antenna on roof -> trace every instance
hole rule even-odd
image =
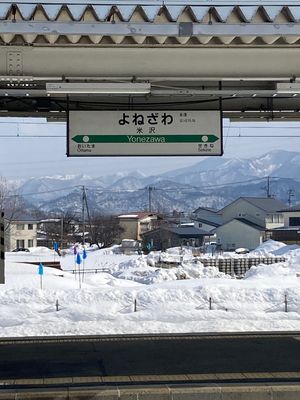
[[[288,192],[288,202],[289,208],[291,208],[292,198],[293,197],[295,196],[295,191],[293,189],[289,189]]]

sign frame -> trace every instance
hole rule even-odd
[[[220,106],[218,109],[184,110],[185,109],[177,110],[155,110],[154,106],[151,110],[104,110],[71,110],[67,106],[67,147],[67,157],[137,157],[181,157],[185,156],[192,157],[218,157],[224,155],[223,142],[223,116],[221,102],[220,101]],[[195,112],[200,114],[204,112],[210,112],[219,113],[219,143],[220,151],[215,154],[206,153],[208,154],[189,153],[185,154],[185,153],[180,154],[175,152],[164,154],[156,154],[155,152],[151,153],[143,154],[138,153],[136,154],[115,154],[96,154],[84,153],[76,154],[72,153],[70,144],[75,136],[71,137],[70,126],[70,113],[76,113],[78,112],[83,113],[88,112],[103,113],[107,112],[132,113],[183,113]],[[188,134],[181,134],[181,136],[193,136]],[[165,137],[171,137],[172,135],[165,134]],[[198,136],[206,136],[200,133],[199,133]],[[107,136],[110,134],[104,135],[97,135],[100,136]],[[116,137],[119,135],[111,135]],[[162,134],[158,133],[157,136]],[[89,135],[90,137],[93,136],[95,135]],[[212,136],[216,136],[213,133]],[[131,135],[135,136],[134,134]]]

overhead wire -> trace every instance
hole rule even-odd
[[[259,178],[255,178],[247,180],[239,181],[229,182],[222,184],[207,185],[199,187],[195,186],[188,188],[157,188],[153,187],[153,190],[159,191],[170,192],[174,191],[183,193],[190,190],[196,190],[200,191],[212,189],[219,187],[225,187],[232,186],[240,184],[247,184],[251,182],[260,182],[268,178],[267,176]],[[87,189],[91,190],[92,188],[94,193],[130,193],[145,191],[149,190],[148,186],[142,188],[134,189],[116,189],[98,188],[97,186],[85,185]],[[73,185],[63,188],[53,189],[45,191],[17,194],[6,196],[6,198],[17,197],[35,196],[37,195],[46,194],[74,189],[83,187],[80,185]],[[269,178],[276,179],[287,179],[300,180],[300,178],[284,177],[271,177]]]

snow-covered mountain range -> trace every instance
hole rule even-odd
[[[116,213],[148,209],[150,201],[152,210],[163,212],[175,210],[182,211],[191,211],[200,206],[207,206],[220,208],[239,196],[267,196],[267,177],[270,176],[270,194],[287,203],[288,198],[288,190],[294,190],[293,202],[300,202],[300,153],[276,150],[255,158],[247,159],[207,158],[189,167],[174,170],[154,176],[146,176],[137,171],[129,174],[124,172],[113,175],[93,178],[86,175],[74,176],[51,176],[29,179],[20,186],[19,191],[30,204],[48,211],[80,208],[82,191],[82,186],[86,186],[88,199],[91,208],[104,213]]]

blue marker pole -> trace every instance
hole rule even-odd
[[[58,249],[58,243],[56,242],[53,243],[54,255],[54,263],[56,260],[56,253]]]
[[[77,248],[75,245],[73,249],[74,259],[74,267],[75,281],[76,279],[76,273],[77,275],[76,267],[77,265],[76,260],[77,256],[76,258],[77,254]]]
[[[39,265],[38,272],[39,276],[40,274],[40,289],[44,288],[43,287],[43,280],[44,268],[42,263],[40,263]]]
[[[80,265],[82,261],[79,253],[77,253],[76,260],[76,264],[78,265],[79,281],[79,288],[81,288],[81,280],[80,269]]]
[[[84,281],[84,272],[85,260],[87,257],[87,253],[85,249],[84,247],[82,256],[83,260],[83,268],[82,281]]]

